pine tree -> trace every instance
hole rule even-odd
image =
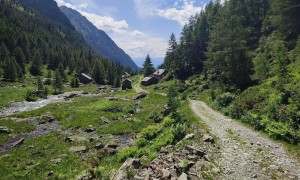
[[[43,83],[40,77],[38,77],[37,81],[37,85],[38,91],[43,91],[44,87],[43,88]]]
[[[175,52],[177,48],[178,45],[177,42],[176,38],[173,32],[170,37],[170,39],[168,43],[168,48],[165,59],[164,60],[164,65],[168,71],[170,71],[174,69],[175,67]]]
[[[22,72],[24,75],[26,71],[25,70],[25,62],[26,58],[21,48],[19,47],[17,47],[14,51],[13,56],[15,57],[16,61],[20,67],[22,71]]]
[[[62,94],[63,88],[63,84],[62,79],[60,73],[58,69],[56,69],[55,71],[54,78],[55,76],[53,83],[53,87],[55,91],[55,95],[57,92],[58,89],[60,94],[61,92]]]
[[[58,70],[63,81],[66,82],[67,82],[67,76],[64,70],[64,68],[61,62],[58,66]]]
[[[95,82],[98,84],[105,84],[105,77],[103,64],[99,61],[96,61],[95,65],[94,66],[94,71],[93,71]]]
[[[4,62],[4,71],[3,75],[4,79],[6,79],[8,81],[14,82],[17,78],[18,74],[17,73],[17,69],[16,64],[14,58],[6,58]]]
[[[120,76],[117,76],[115,79],[114,83],[114,87],[118,88],[121,87],[121,80]]]
[[[142,71],[145,77],[148,76],[152,75],[155,71],[155,67],[154,69],[153,65],[151,61],[151,59],[149,55],[150,54],[148,54],[143,65],[143,67]]]
[[[42,66],[42,62],[41,55],[39,51],[35,51],[34,55],[32,59],[32,64],[30,68],[30,73],[35,76],[39,76],[42,75],[41,66]]]

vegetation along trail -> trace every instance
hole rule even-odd
[[[281,146],[261,136],[257,133],[245,127],[215,111],[208,107],[204,102],[191,100],[191,104],[193,111],[209,125],[211,129],[211,132],[219,138],[219,142],[221,146],[220,150],[219,165],[222,171],[220,179],[273,179],[271,178],[280,179],[300,179],[300,170],[297,162],[287,155]]]

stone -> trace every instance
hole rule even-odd
[[[106,124],[110,124],[110,120],[104,117],[99,118]]]
[[[24,138],[22,138],[17,141],[13,143],[12,147],[14,147],[22,145],[24,142]]]
[[[86,152],[87,151],[87,147],[85,146],[77,146],[75,147],[71,147],[69,150],[69,152],[77,152],[81,153],[82,152]]]
[[[70,99],[75,97],[79,94],[75,93],[70,93],[72,94],[69,94],[63,97],[66,99]]]
[[[44,124],[48,122],[49,123],[53,122],[54,120],[55,122],[55,117],[49,116],[42,116],[37,119],[37,120],[39,124]]]
[[[85,132],[90,133],[96,131],[96,128],[87,128],[85,131]]]
[[[187,134],[184,138],[186,140],[194,138],[194,134],[192,132],[191,134]]]
[[[0,126],[0,134],[9,134],[10,132],[8,128],[6,127]]]
[[[48,174],[47,172],[47,176],[50,177],[55,175],[56,174],[52,171],[51,170]]]
[[[188,180],[188,177],[186,173],[182,173],[178,179],[179,180]]]
[[[117,144],[107,144],[106,147],[108,148],[115,149],[116,149],[120,146]]]
[[[68,142],[82,142],[89,141],[87,138],[79,136],[70,136],[66,138],[65,141]]]
[[[61,159],[59,158],[57,159],[53,159],[49,161],[53,164],[57,164],[61,162]]]
[[[106,100],[113,101],[117,101],[119,99],[115,97],[105,97]]]
[[[165,169],[163,169],[162,172],[162,179],[166,180],[170,178],[171,174],[171,172],[169,170]]]
[[[135,100],[137,100],[145,98],[147,95],[147,94],[143,92],[141,93],[140,93],[133,98]]]
[[[95,145],[95,149],[98,150],[102,149],[106,146],[103,145],[105,144],[99,143]]]
[[[192,146],[188,146],[190,145],[186,146],[186,149],[190,151],[194,154],[198,156],[203,157],[205,155],[205,151],[201,149],[198,149]]]
[[[130,167],[134,167],[134,168],[138,169],[141,165],[140,161],[137,159],[127,159],[119,169],[117,172],[112,175],[111,180],[122,180],[127,179],[127,171]]]
[[[214,143],[214,138],[212,136],[208,135],[204,135],[203,137],[203,141],[206,142],[208,142],[212,144]]]

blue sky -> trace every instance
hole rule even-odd
[[[140,67],[147,54],[149,54],[155,66],[161,63],[166,51],[170,35],[173,31],[177,38],[179,38],[181,30],[184,25],[188,20],[190,16],[202,10],[202,8],[211,0],[55,0],[59,6],[63,5],[74,9],[78,11],[90,21],[98,28],[105,31],[117,44],[121,48],[132,57],[132,58]]]

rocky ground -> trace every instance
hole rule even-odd
[[[211,128],[211,132],[219,138],[219,143],[221,147],[220,152],[220,156],[218,162],[222,172],[217,178],[218,179],[278,179],[300,179],[300,168],[296,161],[287,155],[282,146],[275,143],[268,139],[261,136],[257,133],[239,124],[235,121],[226,117],[207,106],[204,102],[191,100],[191,105],[194,112],[205,121],[206,124]]]

